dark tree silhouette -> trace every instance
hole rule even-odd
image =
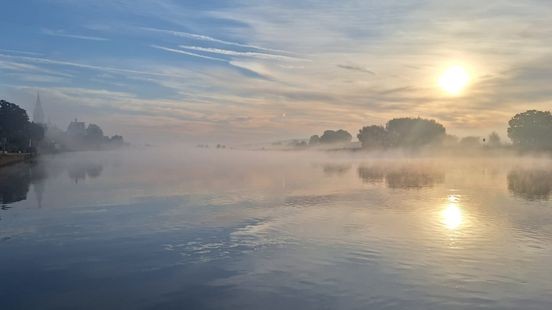
[[[0,99],[0,141],[7,150],[12,151],[28,151],[30,146],[30,142],[37,143],[44,137],[44,129],[42,126],[30,122],[26,111],[15,104]]]
[[[368,126],[362,128],[357,135],[357,137],[361,144],[363,148],[374,149],[380,148],[384,148],[388,143],[388,134],[386,130],[383,126],[372,125]]]
[[[0,100],[0,138],[8,149],[20,150],[23,146],[28,145],[28,127],[29,119],[25,110],[14,104],[3,100]]]
[[[548,150],[552,149],[552,114],[548,111],[529,110],[525,112],[517,114],[508,122],[508,136],[512,141],[514,145],[522,149],[529,150]]]
[[[324,144],[343,143],[349,143],[352,139],[352,135],[348,132],[344,130],[341,129],[336,131],[330,130],[326,130],[320,138],[320,143]]]
[[[389,121],[386,125],[390,145],[398,147],[410,147],[414,148],[432,144],[441,143],[446,135],[446,131],[445,127],[434,120],[423,119],[421,118],[397,118]]]

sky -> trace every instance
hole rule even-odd
[[[100,125],[107,134],[122,133],[129,141],[139,143],[171,142],[244,143],[308,137],[328,129],[346,129],[355,135],[363,125],[382,124],[394,117],[421,117],[435,119],[447,127],[447,132],[456,135],[486,135],[495,130],[506,140],[507,121],[515,114],[530,109],[550,110],[552,99],[552,6],[548,0],[505,1],[493,0],[444,1],[440,0],[332,1],[286,1],[240,0],[236,1],[118,0],[20,0],[0,2],[0,98],[16,103],[30,111],[39,90],[47,118],[62,129],[74,118]],[[470,84],[461,94],[452,96],[438,87],[438,77],[449,66],[460,66],[470,73]]]

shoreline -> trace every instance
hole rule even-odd
[[[12,165],[19,163],[24,162],[33,158],[33,155],[28,153],[11,153],[13,154],[7,153],[9,154],[0,154],[0,168]]]

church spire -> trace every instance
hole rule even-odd
[[[38,91],[37,90],[37,95],[35,105],[33,112],[33,121],[34,123],[43,124],[45,123],[45,117],[40,98],[40,95]]]

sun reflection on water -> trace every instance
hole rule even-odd
[[[462,225],[463,221],[463,217],[462,210],[459,205],[459,197],[455,195],[449,195],[446,207],[441,211],[442,222],[445,227],[450,230],[456,230]]]

